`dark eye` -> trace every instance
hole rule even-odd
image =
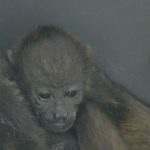
[[[39,93],[39,95],[38,96],[41,101],[47,101],[53,96],[49,93]]]
[[[75,97],[77,95],[77,91],[75,90],[69,90],[71,91],[66,91],[64,92],[64,96],[71,97]]]

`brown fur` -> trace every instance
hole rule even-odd
[[[76,144],[71,134],[66,132],[65,134],[57,134],[49,132],[47,134],[39,125],[35,117],[31,112],[29,108],[29,106],[28,101],[26,101],[18,87],[15,81],[14,81],[9,78],[11,74],[12,73],[8,74],[8,72],[12,72],[11,71],[7,62],[4,58],[0,58],[0,110],[0,150],[34,150],[62,150],[66,149],[71,150],[76,150]]]
[[[150,138],[150,110],[145,106],[134,98],[123,88],[110,81],[97,67],[91,63],[89,56],[89,48],[83,44],[71,35],[64,31],[56,27],[44,27],[38,29],[31,33],[18,44],[17,49],[13,55],[13,59],[9,59],[12,66],[15,70],[15,75],[18,75],[19,70],[16,68],[25,69],[20,67],[21,62],[26,65],[26,69],[30,69],[29,72],[34,76],[39,75],[40,78],[41,71],[37,69],[43,67],[47,74],[51,72],[54,76],[53,80],[58,80],[57,75],[59,71],[59,76],[68,78],[68,74],[73,78],[75,73],[76,74],[82,70],[77,66],[82,65],[85,72],[85,89],[84,100],[79,110],[78,114],[74,128],[80,150],[141,150],[149,150]],[[61,61],[55,64],[52,60],[47,50],[48,49],[47,42],[41,42],[42,38],[52,40],[54,35],[58,33],[61,35],[61,38],[57,40],[58,47],[55,46],[57,53],[53,55],[58,56],[55,58],[61,58]],[[36,46],[37,54],[32,51],[35,43],[39,43],[37,47]],[[19,84],[25,84],[23,81],[24,75],[19,80],[18,78]],[[29,63],[32,59],[34,60],[31,68]],[[78,72],[73,72],[75,66],[78,70],[79,68]],[[33,57],[28,57],[32,52],[34,53]],[[75,47],[77,50],[79,55],[74,51]],[[67,47],[64,46],[64,44],[67,40]],[[49,65],[51,66],[51,70],[48,69]],[[63,50],[59,52],[60,48]],[[29,73],[25,70],[24,70],[27,74]]]
[[[106,75],[105,75],[96,67],[92,65],[89,67],[88,74],[89,72],[89,77],[87,85],[87,89],[88,97],[91,97],[91,100],[96,102],[100,108],[102,112],[99,113],[105,113],[107,118],[114,125],[117,131],[129,150],[149,150],[150,146],[150,109],[140,102],[127,91],[127,90],[108,79]],[[94,97],[89,94],[92,90],[92,95],[97,95]],[[99,123],[100,119],[96,119],[99,120],[95,123]],[[113,137],[111,134],[110,137]],[[92,116],[96,116],[96,114]],[[121,148],[117,148],[115,149],[119,149]],[[112,138],[112,139],[110,141],[114,139]]]
[[[120,131],[129,147],[131,147],[131,150],[148,150],[150,147],[150,112],[149,108],[146,107],[142,104],[136,100],[131,96],[130,96],[125,93],[124,92],[124,96],[128,101],[128,108],[130,113],[127,115],[126,120],[126,121],[120,124]]]
[[[116,128],[103,112],[98,109],[98,108],[95,104],[90,102],[91,103],[86,103],[82,108],[83,114],[82,112],[79,116],[79,120],[77,122],[76,126],[76,130],[80,147],[81,150],[127,150],[127,148],[124,142]]]
[[[17,150],[21,149],[18,147],[22,146],[22,149],[25,147],[29,150],[33,149],[38,150],[47,150],[49,149],[47,145],[46,144],[47,140],[47,136],[44,130],[38,126],[36,125],[38,121],[35,121],[33,116],[28,108],[28,106],[26,102],[25,102],[20,90],[19,90],[17,85],[15,81],[12,81],[9,77],[11,70],[7,62],[4,58],[0,57],[0,149],[3,150]],[[43,138],[43,140],[40,139]]]

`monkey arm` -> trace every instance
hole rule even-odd
[[[103,113],[105,113],[115,126],[120,134],[124,139],[124,140],[128,146],[132,150],[138,150],[142,149],[144,150],[148,150],[150,146],[150,111],[149,107],[146,106],[140,102],[134,97],[125,89],[119,85],[118,85],[107,78],[97,67],[93,66],[89,72],[90,73],[89,77],[90,77],[88,85],[88,97],[91,97],[91,100],[95,102]]]
[[[124,93],[123,92],[123,97],[128,100],[128,106],[129,112],[126,116],[126,120],[120,123],[120,133],[124,138],[126,142],[129,146],[131,150],[149,150],[150,146],[150,109],[141,103],[132,96],[128,94]]]
[[[86,103],[84,106],[79,114],[80,117],[77,120],[76,127],[78,140],[80,147],[81,150],[127,150],[126,146],[125,145],[122,140],[122,139],[117,130],[113,125],[111,122],[103,112],[101,112],[99,108],[93,103],[89,102],[90,103]]]
[[[102,112],[106,114],[109,119],[111,119],[114,124],[118,126],[120,122],[122,122],[126,117],[126,113],[127,115],[129,111],[128,106],[128,102],[124,97],[122,94],[123,93],[127,93],[127,91],[125,89],[118,85],[112,82],[99,68],[92,64],[90,64],[87,72],[88,79],[87,79],[85,96],[88,100],[96,103]]]

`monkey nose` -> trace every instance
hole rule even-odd
[[[53,118],[58,121],[63,122],[67,120],[68,116],[67,111],[66,113],[65,109],[61,108],[57,108],[57,109],[53,114]]]

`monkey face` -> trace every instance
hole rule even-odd
[[[33,95],[34,95],[32,99],[32,107],[34,112],[39,119],[40,122],[42,126],[43,126],[47,129],[54,132],[63,132],[71,128],[75,120],[77,111],[78,110],[78,106],[81,102],[82,101],[83,93],[82,85],[80,84],[75,84],[71,85],[66,85],[62,87],[54,86],[41,86],[33,90]]]
[[[73,124],[75,120],[77,111],[78,110],[78,106],[81,102],[83,95],[84,84],[85,76],[85,60],[83,51],[79,51],[79,45],[71,37],[60,35],[56,35],[52,38],[44,38],[39,40],[35,40],[35,42],[29,44],[18,57],[19,65],[17,66],[18,74],[18,78],[21,78],[21,82],[20,80],[19,83],[23,83],[21,86],[24,91],[26,96],[31,100],[32,107],[31,107],[36,115],[42,126],[49,130],[56,132],[63,132],[69,129]]]

